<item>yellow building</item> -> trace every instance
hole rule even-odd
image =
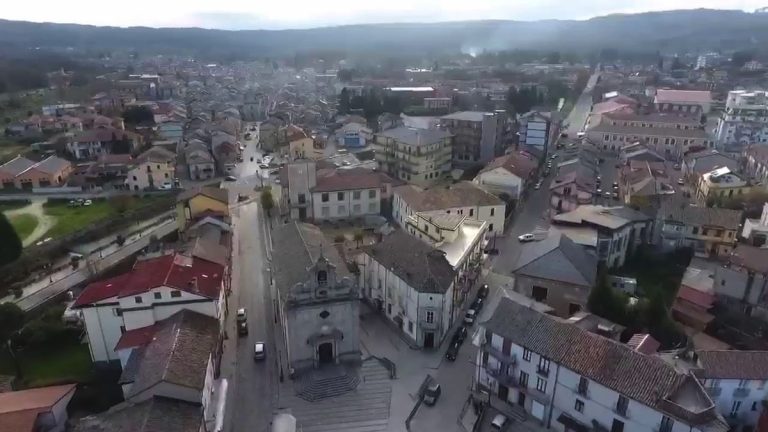
[[[727,199],[736,197],[747,194],[751,191],[752,187],[749,183],[734,173],[727,167],[722,167],[703,174],[699,177],[696,186],[696,197],[699,203],[704,204],[711,199]]]
[[[177,202],[177,221],[179,225],[179,230],[182,231],[192,222],[209,215],[229,217],[229,190],[212,187],[203,187],[187,191],[179,195]]]
[[[377,134],[373,145],[375,153],[375,158],[382,170],[394,177],[418,186],[427,187],[442,179],[446,178],[450,173],[452,166],[451,160],[452,154],[453,136],[450,132],[438,129],[432,130],[401,127],[384,131]]]

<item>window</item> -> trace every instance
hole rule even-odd
[[[662,419],[660,425],[659,432],[671,432],[674,424],[674,420],[667,416],[662,416]]]
[[[493,231],[493,224],[489,224],[489,231]]]
[[[353,204],[353,214],[360,214],[361,212],[361,205],[359,204]]]
[[[538,377],[537,380],[536,389],[542,393],[546,393],[547,382],[545,379]]]
[[[136,304],[140,304],[143,303],[143,299],[141,296],[137,296],[133,298]]]
[[[522,371],[520,373],[519,380],[520,386],[523,388],[527,388],[529,376],[526,372]]]
[[[589,381],[589,380],[584,377],[580,377],[580,379],[577,390],[578,394],[580,394],[586,396],[588,391]]]
[[[620,414],[624,416],[626,416],[628,404],[628,399],[622,395],[619,395],[616,405],[616,411]]]
[[[306,202],[306,198],[305,194],[301,193],[299,194],[298,195],[298,200],[299,204],[304,204]]]
[[[434,312],[432,311],[427,311],[426,314],[426,322],[431,324],[432,323],[434,322]]]
[[[523,355],[523,359],[530,362],[531,360],[531,351],[527,349],[524,348]]]
[[[176,298],[181,297],[181,291],[177,290],[175,290],[171,292],[171,296],[172,298]]]
[[[474,216],[474,209],[469,209],[469,216],[472,217]]]
[[[493,217],[495,214],[495,208],[491,208],[490,212],[490,216]]]
[[[737,400],[733,402],[732,408],[730,414],[731,417],[735,417],[738,413],[740,409],[742,401],[738,400]]]
[[[113,315],[118,316],[122,316],[122,310],[119,308],[113,308]]]
[[[329,194],[327,193],[322,193],[321,196],[321,201],[324,202],[328,202],[329,200]]]
[[[409,333],[413,333],[413,322],[409,320],[408,321],[408,331]]]
[[[376,190],[374,189],[370,189],[368,192],[368,197],[371,199],[375,199],[376,197]]]
[[[321,270],[317,272],[317,282],[319,286],[326,286],[328,281],[328,276],[326,271],[325,270]]]
[[[321,213],[323,217],[329,217],[330,213],[329,207],[326,206],[321,208]]]
[[[698,229],[699,231],[698,227],[693,227],[692,232],[694,234],[698,234]]]
[[[361,197],[361,191],[353,191],[353,195],[352,199],[357,200],[359,200]]]
[[[578,399],[576,399],[574,408],[577,412],[582,413],[583,413],[584,406],[584,402]]]
[[[342,215],[344,215],[346,212],[346,206],[342,205],[339,205],[337,210],[337,214]]]
[[[160,292],[155,292],[154,295],[154,299],[161,299],[162,297],[162,293]]]
[[[392,306],[390,302],[387,306],[387,311],[390,316],[392,313]]]
[[[738,384],[738,388],[746,388],[748,384],[748,380],[744,379],[740,379]]]
[[[537,370],[537,372],[541,374],[546,375],[549,373],[550,363],[549,359],[543,356],[539,356],[539,362]]]
[[[623,432],[624,427],[624,423],[618,419],[614,419],[611,428],[610,432]]]
[[[338,192],[337,195],[337,200],[342,201],[343,201],[345,196],[344,192]]]
[[[758,403],[757,401],[753,401],[751,408],[751,411],[756,411],[757,409]]]
[[[538,286],[533,286],[532,289],[531,293],[531,297],[535,300],[539,302],[546,302],[547,296],[548,291],[547,288]]]
[[[368,212],[371,213],[376,213],[377,211],[377,203],[375,202],[370,202],[368,206]]]

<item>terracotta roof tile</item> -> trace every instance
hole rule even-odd
[[[704,378],[731,379],[768,380],[768,351],[735,351],[724,350],[720,351],[697,351],[699,363],[704,370],[698,374]]]

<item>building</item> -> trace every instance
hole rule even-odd
[[[597,175],[597,165],[589,159],[580,156],[579,158],[562,163],[558,167],[558,174],[552,181],[549,186],[550,192],[550,208],[556,212],[572,211],[581,205],[592,204],[598,196],[597,190],[598,188],[596,179]]]
[[[507,197],[508,200],[519,200],[526,189],[535,179],[538,166],[538,162],[530,155],[524,152],[514,152],[496,158],[481,170],[472,181],[500,197]]]
[[[725,265],[716,268],[714,287],[719,306],[732,313],[757,318],[768,323],[768,299],[766,295],[768,291],[768,248],[738,244],[727,258]]]
[[[734,198],[746,194],[751,191],[752,185],[727,167],[722,167],[702,174],[697,180],[695,184],[695,196],[699,203],[705,204],[713,200]]]
[[[317,159],[322,157],[323,153],[321,149],[316,149],[314,145],[314,140],[302,129],[294,125],[288,125],[286,134],[287,146],[282,148],[281,152],[289,158],[289,160],[308,159]]]
[[[140,191],[147,189],[155,189],[161,187],[169,188],[174,187],[175,172],[176,164],[176,157],[175,153],[160,147],[153,147],[136,157],[133,166],[127,174],[125,184],[129,190]]]
[[[768,186],[768,144],[764,145],[758,145],[748,146],[744,153],[744,158],[746,159],[745,174],[749,180],[755,183]]]
[[[672,198],[668,200],[663,200],[657,214],[655,225],[655,239],[654,243],[659,245],[662,250],[667,251],[688,247],[693,248],[695,254],[699,256],[726,256],[730,254],[736,244],[736,238],[742,215],[741,211],[722,208],[711,208],[700,206],[693,206],[684,200]]]
[[[183,150],[184,158],[187,166],[188,174],[191,180],[205,180],[213,178],[216,174],[216,167],[215,162],[206,144],[199,140],[191,140]]]
[[[585,309],[590,291],[596,284],[598,258],[557,230],[550,230],[547,237],[543,240],[520,244],[521,253],[510,269],[515,277],[514,290],[547,305],[551,306],[557,315],[567,317]]]
[[[624,147],[638,142],[654,148],[656,152],[668,159],[680,160],[686,153],[712,147],[712,142],[707,133],[702,127],[699,118],[673,113],[632,114],[620,113],[603,115],[599,123],[587,130],[587,138],[600,149],[618,154]]]
[[[492,161],[495,157],[504,153],[505,145],[507,116],[505,111],[501,110],[492,112],[464,111],[454,113],[441,117],[440,126],[454,135],[453,146],[453,166],[462,166],[485,165]]]
[[[296,222],[290,223],[273,229],[273,241],[276,246],[273,254],[274,282],[277,286],[279,317],[286,349],[286,360],[292,374],[327,364],[353,363],[361,360],[358,336],[359,302],[357,284],[337,251],[316,226]]]
[[[367,146],[373,139],[373,133],[371,129],[367,127],[365,123],[361,123],[356,121],[350,121],[341,126],[336,132],[337,140],[337,144],[342,147],[349,148],[362,148]]]
[[[739,168],[739,162],[732,158],[716,150],[707,150],[702,152],[692,153],[684,157],[681,166],[682,174],[687,183],[696,184],[702,175],[717,169],[726,167],[732,172],[737,172]]]
[[[127,359],[120,357],[118,343],[124,334],[130,331],[150,326],[171,316],[182,310],[187,309],[223,321],[225,297],[224,281],[228,278],[228,269],[220,264],[196,257],[179,254],[170,254],[135,262],[131,271],[111,278],[90,283],[77,298],[72,308],[82,310],[92,360],[96,363],[120,361],[124,365]]]
[[[124,402],[102,413],[81,418],[75,427],[73,432],[112,432],[116,431],[149,432],[159,431],[174,432],[197,432],[206,430],[200,405],[163,397],[155,397],[138,403]]]
[[[113,153],[122,154],[128,154],[132,153],[138,149],[141,143],[141,138],[137,135],[127,131],[109,126],[107,127],[101,127],[76,133],[75,135],[67,139],[66,148],[67,152],[76,160],[93,160],[103,154],[109,154]]]
[[[768,394],[766,383],[768,379],[768,351],[711,351],[697,350],[694,355],[697,360],[697,365],[700,369],[696,373],[721,414],[731,427],[731,431],[746,432],[755,431],[760,416],[764,409],[764,402]]]
[[[435,111],[450,112],[452,108],[452,104],[453,100],[451,97],[434,97],[432,98],[428,97],[423,99],[423,106],[426,110],[431,111]]]
[[[428,349],[439,347],[453,324],[454,308],[454,285],[457,273],[447,260],[443,252],[402,231],[398,230],[387,236],[379,243],[365,247],[357,259],[358,266],[361,270],[359,284],[363,298],[372,305],[399,328],[412,344]]]
[[[703,332],[709,323],[715,318],[709,311],[714,305],[715,300],[714,283],[714,272],[709,269],[689,266],[685,272],[672,307],[672,317],[679,323],[698,332]]]
[[[228,218],[230,216],[229,209],[229,190],[205,186],[198,188],[192,189],[182,192],[177,198],[177,220],[179,224],[179,230],[183,231],[189,224],[193,223],[203,217],[211,215]]]
[[[76,390],[76,384],[61,385],[6,392],[0,392],[0,430],[18,432],[63,432],[67,430],[68,416],[68,406]]]
[[[664,112],[678,112],[689,113],[698,115],[705,114],[709,114],[712,103],[712,95],[710,91],[690,90],[657,89],[653,103],[657,111]]]
[[[552,113],[545,113],[537,111],[532,111],[520,116],[519,120],[519,148],[525,150],[529,147],[535,148],[536,153],[543,156],[547,154],[548,149],[550,145],[557,137],[559,133],[559,121],[553,120]]]
[[[385,130],[376,134],[373,146],[376,161],[382,170],[395,178],[420,186],[428,186],[447,176],[452,168],[453,137],[449,132],[442,130],[430,130],[401,127]]]
[[[653,354],[643,354],[641,344],[634,348],[541,313],[503,297],[490,319],[482,324],[484,333],[476,364],[476,379],[478,386],[492,394],[494,399],[522,409],[543,427],[563,432],[613,431],[658,432],[727,432],[729,426],[718,413],[715,405],[694,375],[681,373]]]
[[[768,143],[768,92],[762,91],[733,90],[728,93],[725,108],[718,119],[716,131],[716,139],[719,146],[727,148],[741,148],[751,144]]]
[[[20,156],[18,156],[0,166],[0,181],[2,184],[2,189],[23,189],[28,190],[34,188],[64,186],[75,168],[70,162],[56,156],[49,156],[38,163]]]
[[[654,206],[664,197],[677,193],[674,185],[679,179],[670,178],[670,173],[666,162],[654,162],[635,160],[631,160],[622,166],[619,172],[619,185],[621,197],[624,203],[645,207],[650,205]]]
[[[763,210],[760,219],[754,219],[746,218],[744,222],[744,226],[740,236],[747,241],[747,244],[759,247],[765,245],[768,238],[768,203],[764,203]]]
[[[638,246],[650,242],[652,230],[652,218],[640,212],[624,206],[610,207],[595,205],[582,205],[571,211],[553,216],[552,221],[556,228],[576,243],[595,253],[599,261],[603,263],[609,268],[614,268],[623,266],[628,255],[632,254]]]
[[[473,183],[464,181],[449,186],[424,189],[411,185],[404,185],[393,188],[393,220],[405,229],[409,219],[419,213],[454,215],[465,216],[470,219],[487,222],[488,226],[488,232],[498,236],[504,233],[505,211],[506,205],[501,199]]]

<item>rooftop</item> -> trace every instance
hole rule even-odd
[[[491,206],[504,205],[504,202],[496,196],[488,192],[472,182],[463,181],[452,185],[423,189],[413,185],[405,185],[399,186],[394,189],[394,193],[402,199],[415,211],[422,211],[443,210],[458,207],[485,206]]]
[[[656,103],[690,103],[695,104],[708,103],[712,103],[712,96],[710,91],[686,90],[662,89],[657,89],[654,101]]]
[[[55,404],[66,397],[73,395],[76,387],[74,383],[65,385],[53,386],[0,393],[0,430],[4,431],[25,432],[31,432],[35,431],[36,422],[39,414],[50,411]]]
[[[520,245],[521,252],[516,262],[512,265],[511,270],[516,274],[559,281],[579,285],[591,287],[595,285],[597,269],[597,258],[559,231],[551,229],[546,239],[531,242]]]
[[[538,167],[538,162],[531,157],[523,153],[518,152],[504,155],[494,159],[485,167],[480,171],[481,173],[501,168],[523,179],[527,179]]]
[[[744,244],[738,244],[729,257],[729,262],[731,266],[743,267],[752,271],[765,274],[768,273],[768,247],[757,247]]]
[[[392,139],[398,142],[410,145],[419,146],[424,146],[438,143],[452,136],[450,132],[438,129],[422,129],[403,127],[399,127],[380,132],[376,135]]]
[[[451,265],[455,268],[462,263],[465,257],[469,254],[473,247],[477,242],[482,240],[481,238],[485,230],[486,222],[465,219],[458,228],[458,234],[456,238],[450,242],[446,241],[436,247],[445,253],[445,257]]]
[[[733,230],[738,229],[741,219],[742,211],[722,208],[711,208],[691,205],[680,199],[670,199],[668,200],[663,200],[658,211],[659,218],[664,220],[677,222],[685,224],[704,226],[720,227]]]
[[[696,374],[704,378],[729,379],[768,380],[768,351],[746,351],[714,350],[708,351],[696,351],[699,364],[703,370]]]
[[[76,426],[73,432],[199,432],[203,418],[202,409],[200,405],[172,399],[156,396],[147,400],[137,403],[125,402],[112,407],[108,411],[82,418]]]
[[[486,114],[494,114],[480,111],[462,111],[449,114],[441,117],[441,119],[450,120],[454,120],[474,122],[481,122]]]
[[[610,120],[604,120],[588,130],[589,132],[606,133],[626,134],[641,136],[670,137],[693,138],[707,139],[710,136],[703,129],[697,128],[681,129],[670,127],[646,128],[648,127],[626,125],[628,126],[609,124]]]
[[[316,181],[316,186],[312,188],[312,192],[330,192],[350,190],[371,189],[377,189],[388,183],[401,183],[394,180],[384,173],[362,168],[319,170]]]
[[[453,268],[442,251],[435,249],[424,242],[408,234],[401,230],[397,230],[384,238],[381,242],[364,248],[364,252],[381,265],[387,268],[413,288],[420,292],[429,293],[445,293],[451,286],[455,273]]]
[[[582,205],[571,211],[557,215],[552,219],[556,223],[582,224],[585,223],[611,229],[618,229],[630,223],[646,221],[651,219],[644,214],[625,206],[607,207],[596,205]]]

